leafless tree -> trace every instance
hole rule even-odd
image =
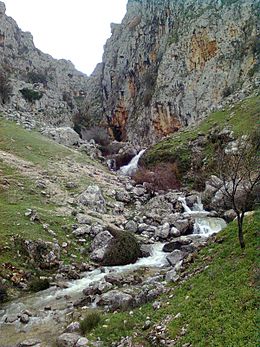
[[[252,136],[244,136],[236,141],[234,146],[231,148],[221,146],[217,152],[217,159],[216,163],[218,177],[221,179],[223,185],[221,189],[226,204],[231,206],[235,212],[237,216],[238,232],[238,236],[241,248],[245,248],[245,244],[243,234],[243,224],[245,212],[252,208],[257,198],[257,190],[259,187],[260,178],[259,163],[259,152],[260,146],[259,135],[255,134]]]

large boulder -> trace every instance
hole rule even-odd
[[[61,127],[59,128],[46,128],[42,133],[43,135],[52,139],[57,142],[66,146],[70,146],[77,145],[81,142],[79,135],[72,128],[68,127]]]
[[[101,213],[105,213],[106,211],[106,202],[104,198],[100,188],[96,185],[90,185],[85,191],[78,196],[77,201],[81,204],[88,207],[91,210]]]
[[[129,294],[116,290],[112,290],[102,295],[97,303],[97,305],[102,306],[109,306],[110,310],[115,310],[119,309],[123,310],[127,309],[133,305],[133,297]]]
[[[132,233],[125,231],[115,231],[111,232],[114,237],[109,243],[106,249],[103,259],[102,264],[110,266],[120,265],[124,265],[136,262],[136,260],[140,257],[141,253],[140,246],[137,241],[135,237]]]

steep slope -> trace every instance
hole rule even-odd
[[[143,145],[152,143],[164,136],[207,116],[212,109],[216,109],[228,97],[227,102],[245,97],[254,88],[259,87],[259,0],[235,1],[196,1],[143,0],[137,1],[129,0],[126,16],[120,25],[111,25],[112,35],[106,44],[102,63],[90,78],[94,87],[86,98],[84,115],[86,124],[108,122],[115,138],[120,141],[125,140]]]
[[[28,32],[21,31],[15,21],[10,17],[6,16],[5,11],[5,4],[0,1],[0,77],[1,81],[0,102],[0,107],[4,108],[8,113],[19,119],[20,114],[29,120],[33,119],[39,122],[56,125],[71,125],[72,116],[78,112],[78,107],[86,92],[87,76],[76,70],[74,66],[70,61],[53,59],[50,55],[43,53],[34,46],[32,35]]]

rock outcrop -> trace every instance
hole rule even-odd
[[[34,118],[37,122],[55,126],[72,125],[72,118],[78,111],[79,105],[84,98],[86,92],[88,77],[75,69],[74,65],[70,61],[53,59],[50,55],[43,53],[35,47],[31,33],[21,31],[16,22],[5,14],[5,4],[0,1],[0,80],[6,84],[6,88],[2,94],[3,86],[1,86],[0,95],[0,108],[4,109],[8,114],[13,116],[16,120],[20,120],[21,114],[27,119]]]
[[[259,0],[238,1],[210,0],[203,1],[137,0],[129,0],[126,15],[121,24],[111,24],[112,37],[106,42],[103,58],[103,63],[98,65],[94,73],[90,78],[90,89],[85,101],[84,117],[90,124],[107,122],[115,139],[122,141],[126,140],[136,144],[150,144],[182,127],[198,121],[208,115],[211,110],[216,108],[227,99],[235,95],[239,99],[245,97],[250,90],[259,85],[259,44],[257,40],[259,19]]]

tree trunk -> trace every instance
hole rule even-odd
[[[245,248],[245,244],[243,234],[243,212],[241,217],[240,214],[237,216],[238,226],[238,234],[239,242],[242,250],[243,249]]]

